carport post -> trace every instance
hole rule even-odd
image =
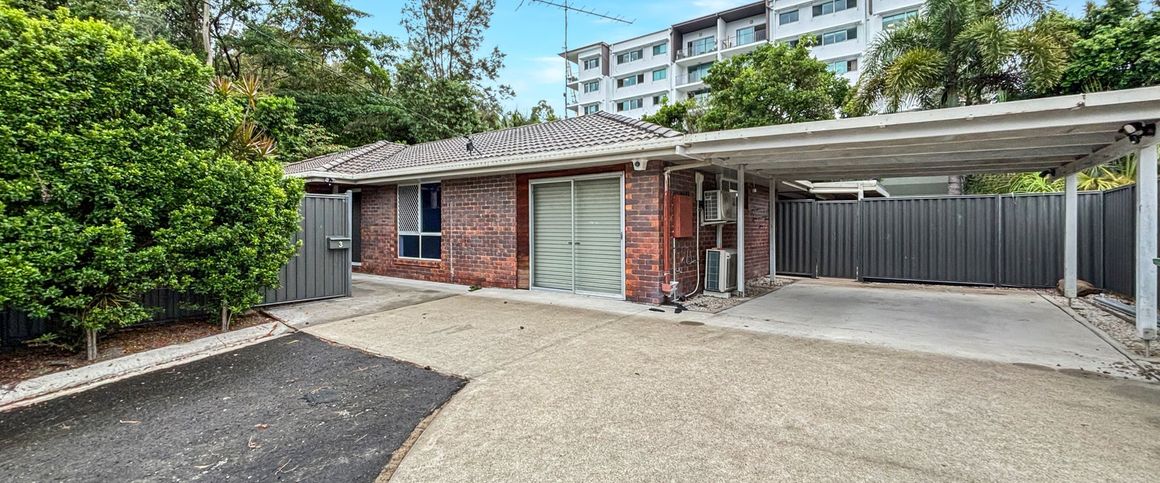
[[[1138,151],[1137,184],[1136,267],[1136,324],[1138,336],[1147,341],[1153,340],[1156,335],[1157,297],[1157,267],[1154,263],[1157,253],[1157,211],[1158,207],[1157,192],[1157,148],[1155,144],[1149,143]]]
[[[1063,289],[1064,295],[1070,302],[1077,297],[1077,280],[1078,208],[1078,188],[1077,175],[1073,173],[1066,176],[1065,183],[1064,225],[1065,229],[1064,252],[1064,280]]]
[[[736,250],[737,256],[737,291],[741,297],[745,297],[745,284],[746,280],[745,273],[745,211],[747,192],[746,194],[745,164],[737,165],[738,200],[737,201],[736,242],[737,246]]]
[[[776,282],[776,209],[777,187],[777,179],[770,176],[769,181],[768,233],[769,257],[769,276],[772,281]]]

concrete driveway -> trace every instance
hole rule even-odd
[[[1037,292],[1018,290],[860,283],[842,280],[802,280],[772,293],[727,310],[712,321],[718,325],[780,334],[810,337],[989,360],[1130,375],[1136,372],[1126,358],[1094,333]]]
[[[899,480],[1144,481],[1154,479],[1160,426],[1160,387],[1147,383],[1020,365],[722,327],[726,320],[756,320],[725,315],[656,313],[622,304],[614,311],[581,309],[584,299],[552,294],[553,305],[535,303],[535,293],[522,292],[514,298],[495,298],[485,290],[306,329],[317,336],[470,378],[470,383],[447,404],[404,459],[392,481],[509,481],[513,480],[618,481],[665,480]]]
[[[452,296],[466,292],[466,288],[448,284],[403,280],[358,273],[353,273],[352,278],[352,297],[348,297],[268,307],[264,311],[298,328],[387,311],[406,306]]]

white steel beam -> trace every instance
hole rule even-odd
[[[772,281],[776,282],[776,237],[777,233],[776,226],[777,190],[778,179],[770,177],[769,180],[769,214],[768,218],[769,230],[769,276]]]
[[[1157,187],[1157,149],[1155,145],[1146,145],[1138,150],[1137,186],[1136,263],[1136,319],[1137,335],[1148,342],[1156,338],[1157,296],[1157,267],[1153,261],[1157,256],[1157,222],[1158,210]]]
[[[790,156],[773,156],[765,154],[735,156],[721,161],[721,165],[766,163],[789,167],[804,167],[847,166],[853,163],[863,165],[899,163],[922,164],[933,162],[967,161],[998,159],[1024,159],[1061,156],[1088,156],[1105,145],[1086,143],[1066,143],[1062,145],[1040,146],[1025,146],[1021,143],[1013,144],[996,143],[988,146],[978,146],[973,149],[959,150],[953,146],[940,149],[913,150],[904,148],[886,149],[876,149],[870,152],[847,151],[803,153]]]
[[[1065,230],[1064,243],[1064,296],[1070,300],[1076,298],[1077,294],[1078,226],[1078,188],[1077,175],[1073,173],[1066,177],[1065,182],[1064,225]]]
[[[1128,155],[1138,150],[1141,143],[1132,143],[1131,139],[1125,137],[1085,157],[1068,164],[1058,169],[1053,175],[1060,177],[1081,171],[1102,164],[1113,161]],[[1145,142],[1142,144],[1148,144],[1155,141],[1148,140],[1151,142]]]
[[[737,257],[737,290],[740,296],[744,297],[746,292],[745,261],[745,211],[747,192],[745,185],[746,181],[746,165],[738,165],[737,170],[738,196],[737,203],[736,241],[737,245],[736,249]]]

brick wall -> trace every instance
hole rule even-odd
[[[359,270],[367,273],[423,280],[495,287],[512,288],[516,287],[516,244],[515,175],[471,178],[444,181],[442,188],[442,260],[423,260],[401,259],[397,255],[396,190],[394,186],[366,187],[362,189],[362,265]]]
[[[660,303],[663,299],[661,288],[663,273],[661,254],[662,246],[660,220],[662,202],[663,162],[652,161],[646,171],[627,170],[625,178],[625,203],[626,297],[630,300],[652,303]]]

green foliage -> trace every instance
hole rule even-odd
[[[1063,179],[1048,180],[1037,173],[1023,173],[972,175],[967,177],[965,192],[973,194],[1036,193],[1063,191],[1064,187]],[[1133,155],[1112,163],[1099,166],[1077,173],[1077,185],[1080,190],[1089,191],[1102,191],[1134,183],[1136,175],[1137,161]]]
[[[667,97],[662,100],[662,105],[655,114],[643,116],[642,120],[682,132],[687,133],[697,132],[697,122],[699,115],[704,110],[695,99],[690,98],[678,103],[670,103]]]
[[[883,33],[871,42],[864,57],[860,80],[844,109],[847,115],[863,115],[877,111],[894,112],[911,103],[925,109],[989,103],[1006,97],[1048,92],[1058,84],[1067,65],[1068,48],[1075,38],[1061,14],[1047,15],[1049,4],[1048,0],[928,0],[919,14],[895,29]]]
[[[1069,21],[1067,25],[1076,32],[1078,39],[1071,47],[1071,57],[1056,93],[1064,94],[1143,87],[1160,84],[1160,11],[1154,8],[1145,13],[1140,10],[1138,0],[1109,0],[1101,7],[1089,2],[1085,15],[1082,19]]]
[[[508,112],[504,114],[499,127],[508,128],[532,124],[555,121],[559,119],[551,105],[545,100],[540,100],[529,112],[529,114],[525,115],[517,109]]]
[[[162,286],[180,290],[204,279],[193,267],[195,259],[171,241],[176,231],[196,228],[220,241],[219,231],[246,225],[251,233],[235,241],[260,249],[256,260],[243,262],[226,248],[204,253],[198,264],[216,267],[222,259],[232,262],[245,280],[268,282],[268,266],[284,264],[288,256],[267,240],[280,239],[284,248],[294,230],[287,231],[285,205],[296,204],[301,188],[283,179],[279,165],[259,158],[252,149],[245,159],[227,156],[247,108],[210,88],[212,73],[201,61],[164,43],[142,43],[129,32],[98,21],[76,19],[61,9],[48,17],[33,18],[16,9],[0,6],[0,274],[0,304],[88,330],[93,344],[96,330],[131,324],[151,315],[138,302],[143,293]],[[227,302],[236,307],[251,299],[229,291]]]
[[[827,69],[826,64],[814,58],[810,53],[805,42],[793,47],[785,43],[759,45],[754,51],[716,62],[710,69],[704,81],[711,91],[707,109],[697,123],[699,131],[707,131],[831,119],[846,96],[849,86],[848,82]]]

